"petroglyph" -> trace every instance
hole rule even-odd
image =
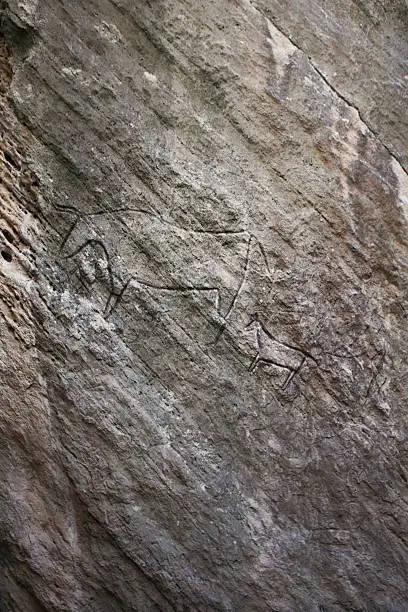
[[[109,297],[106,304],[106,312],[110,313],[120,299],[132,279],[152,289],[182,291],[208,291],[213,297],[214,308],[222,317],[228,318],[246,279],[251,252],[258,247],[266,274],[271,274],[263,247],[255,237],[245,230],[193,231],[164,221],[156,215],[144,210],[123,210],[97,213],[78,218],[72,226],[62,245],[62,253],[65,258],[75,261],[75,271],[81,269],[83,278],[90,288],[93,283],[95,275],[101,277],[101,270],[95,271],[95,265],[104,270],[109,290]],[[100,257],[89,257],[96,247]]]
[[[247,331],[251,332],[252,340],[252,348],[255,354],[249,369],[250,372],[254,372],[256,368],[263,364],[269,364],[286,369],[288,373],[282,388],[286,388],[296,374],[299,372],[306,360],[306,355],[301,349],[288,345],[274,337],[272,335],[260,321],[256,315],[247,327]]]
[[[215,340],[217,344],[228,325],[228,322],[251,275],[251,265],[256,262],[265,276],[272,280],[272,275],[265,250],[261,242],[252,234],[245,230],[193,231],[163,220],[157,214],[141,209],[121,209],[110,212],[102,212],[78,217],[72,225],[62,245],[62,252],[65,258],[73,262],[72,272],[78,279],[77,289],[82,290],[96,302],[100,301],[106,317],[110,316],[128,290],[136,284],[160,296],[165,292],[185,294],[206,294],[208,304],[212,306],[221,323]],[[236,343],[253,360],[249,369],[250,373],[263,364],[272,364],[288,371],[284,386],[285,388],[302,366],[306,358],[302,352],[275,339],[256,316],[245,330],[237,329]],[[248,330],[250,339],[244,350],[239,338],[244,333],[248,337]]]
[[[165,293],[200,295],[205,294],[207,307],[212,308],[219,327],[214,343],[218,342],[226,329],[234,311],[242,306],[240,298],[242,292],[247,291],[251,299],[249,286],[253,266],[272,282],[273,277],[264,247],[255,235],[246,230],[197,230],[187,229],[168,221],[164,221],[157,213],[143,209],[119,209],[111,212],[103,211],[77,217],[63,241],[61,250],[65,259],[72,262],[71,273],[77,277],[77,289],[89,296],[104,310],[106,318],[110,316],[121,301],[134,286],[145,287],[159,302]],[[246,328],[236,322],[231,326],[237,347],[253,361],[248,370],[252,373],[260,366],[269,364],[287,370],[287,375],[282,387],[286,387],[305,362],[307,356],[299,349],[285,344],[274,338],[256,316]]]

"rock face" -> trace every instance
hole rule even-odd
[[[408,261],[408,158],[407,154],[408,10],[405,0],[215,0],[200,3],[189,0],[11,0],[0,2],[0,199],[0,338],[0,594],[2,611],[133,611],[402,611],[408,608],[407,283]]]

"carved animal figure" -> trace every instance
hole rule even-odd
[[[252,372],[261,364],[271,364],[287,370],[288,374],[282,388],[286,388],[296,373],[299,371],[306,360],[306,353],[275,338],[271,334],[262,324],[256,316],[247,327],[247,330],[252,331],[253,342],[252,347],[255,353],[255,356],[249,370]]]
[[[207,291],[214,296],[214,306],[224,318],[228,318],[245,280],[250,256],[253,249],[258,249],[267,274],[268,264],[262,247],[255,237],[245,230],[235,231],[198,231],[184,228],[164,220],[149,211],[128,209],[114,212],[102,212],[79,217],[64,242],[62,251],[67,259],[75,259],[82,270],[82,277],[89,286],[99,279],[105,278],[109,293],[105,311],[110,312],[132,279],[151,288],[187,291]]]

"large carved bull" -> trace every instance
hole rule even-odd
[[[221,321],[219,337],[233,312],[249,275],[252,260],[256,261],[263,274],[270,275],[267,259],[263,247],[254,235],[245,230],[237,231],[224,230],[202,231],[187,229],[163,220],[156,214],[142,210],[121,210],[84,215],[77,219],[63,244],[62,252],[67,261],[72,262],[72,270],[88,291],[104,294],[104,308],[106,316],[110,315],[117,304],[125,294],[136,286],[143,286],[159,295],[166,291],[182,292],[205,292]],[[306,359],[306,355],[302,350],[284,343],[272,336],[256,317],[247,327],[242,325],[243,318],[234,316],[234,343],[252,360],[249,369],[252,373],[260,365],[272,365],[286,371],[283,387],[287,386]]]
[[[258,248],[266,273],[268,273],[267,261],[261,245],[253,235],[244,230],[233,231],[227,230],[202,231],[187,229],[162,219],[154,213],[142,210],[120,210],[86,215],[78,218],[64,242],[62,251],[65,257],[75,261],[82,274],[82,281],[90,287],[99,279],[104,278],[109,290],[109,296],[106,303],[106,313],[110,312],[132,280],[152,288],[179,291],[206,291],[212,298],[214,306],[222,317],[228,318],[244,282],[252,252]]]

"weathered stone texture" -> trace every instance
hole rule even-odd
[[[35,611],[104,612],[122,610],[324,611],[405,611],[408,606],[408,548],[407,361],[408,182],[407,167],[408,9],[405,1],[212,0],[208,2],[105,0],[0,1],[0,288],[0,596],[2,609],[12,612]]]

